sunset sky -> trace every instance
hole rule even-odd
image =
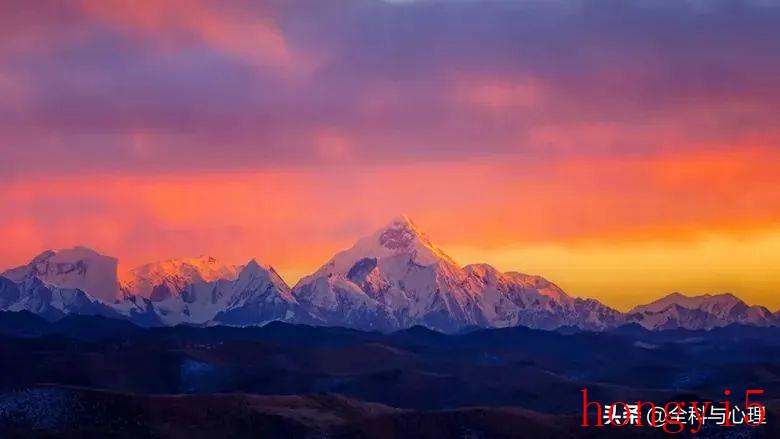
[[[165,258],[206,254],[237,264],[254,257],[277,268],[291,284],[357,239],[404,212],[458,263],[488,262],[499,268],[545,275],[572,295],[594,297],[622,310],[672,291],[688,293],[733,292],[747,301],[780,310],[780,8],[770,1],[645,0],[641,1],[314,0],[230,1],[5,1],[0,2],[0,269],[25,263],[43,249],[85,245],[118,258],[124,267]]]

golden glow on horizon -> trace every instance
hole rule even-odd
[[[574,245],[535,245],[499,248],[478,248],[467,246],[448,246],[449,253],[459,262],[488,262],[503,271],[518,271],[545,276],[574,296],[596,298],[616,308],[625,311],[640,303],[677,291],[689,294],[733,292],[750,304],[765,305],[772,311],[780,310],[780,278],[776,272],[780,262],[780,227],[746,233],[707,233],[689,240],[667,241],[643,241],[620,243],[599,242]]]

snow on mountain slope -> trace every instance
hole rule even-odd
[[[154,301],[159,301],[169,296],[176,296],[186,289],[188,285],[213,282],[221,279],[230,280],[235,280],[241,267],[222,263],[210,256],[200,256],[196,258],[187,258],[171,259],[147,264],[133,269],[123,275],[121,281],[121,291],[124,296],[131,295],[150,298]]]
[[[212,323],[240,326],[264,324],[275,320],[304,323],[311,323],[311,319],[307,312],[303,309],[292,294],[290,288],[271,266],[262,266],[253,259],[243,268],[235,281],[230,283],[229,289],[225,292],[223,302],[225,306],[212,318]]]
[[[402,215],[371,236],[361,239],[351,248],[337,254],[313,274],[302,279],[293,289],[294,296],[321,320],[334,324],[366,329],[394,329],[420,325],[444,331],[452,331],[469,326],[498,327],[521,325],[548,329],[569,325],[600,329],[620,322],[620,313],[592,300],[573,299],[553,284],[540,277],[513,273],[501,273],[486,264],[473,265],[462,268],[436,246],[406,217]]]
[[[253,260],[241,267],[221,263],[212,257],[167,260],[144,265],[125,274],[120,285],[117,281],[116,260],[83,247],[44,252],[26,265],[5,271],[0,278],[0,310],[28,310],[52,320],[68,314],[94,314],[127,319],[144,326],[187,324],[248,326],[264,324],[276,320],[298,323],[388,331],[420,325],[450,333],[466,327],[507,327],[519,325],[548,330],[567,325],[589,330],[603,330],[629,323],[638,323],[648,329],[709,329],[734,323],[763,326],[780,324],[780,312],[774,314],[762,306],[749,306],[732,294],[689,296],[675,293],[623,314],[592,299],[574,298],[543,277],[513,272],[503,273],[487,264],[474,264],[461,267],[430,241],[408,217],[400,216],[373,234],[359,240],[353,247],[338,253],[314,273],[300,280],[292,291],[271,266],[263,266]]]
[[[304,282],[300,282],[294,289],[294,294],[297,301],[303,304],[316,321],[324,325],[350,327],[370,330],[389,331],[402,327],[394,315],[392,309],[384,303],[371,297],[356,284],[340,275],[326,275],[312,278]]]
[[[572,298],[557,286],[540,276],[530,275],[514,272],[502,273],[487,264],[471,264],[463,269],[479,281],[483,306],[492,327],[525,326],[541,329],[553,329],[563,326],[575,326],[584,329],[600,330],[619,325],[623,322],[622,314],[618,311],[608,307],[593,299]]]
[[[696,296],[688,296],[675,292],[663,297],[648,304],[640,305],[631,310],[630,313],[654,312],[658,312],[667,308],[671,305],[678,305],[684,308],[691,309],[700,309],[706,311],[711,311],[717,313],[721,313],[730,309],[734,306],[743,302],[732,294],[722,294],[714,295],[708,294]]]
[[[128,295],[112,304],[111,308],[123,318],[143,327],[152,327],[165,326],[166,322],[162,320],[160,315],[150,299],[139,296]]]
[[[8,270],[0,275],[17,282],[23,282],[32,278],[36,277],[48,284],[65,289],[78,289],[90,295],[107,303],[113,302],[118,297],[117,268],[117,262],[115,258],[103,255],[85,247],[74,247],[74,248],[46,251],[35,257],[29,264]]]
[[[29,276],[18,282],[0,275],[0,311],[21,311],[25,310],[41,316],[51,321],[57,320],[69,314],[88,315],[98,315],[106,317],[119,318],[120,316],[110,307],[81,290],[73,288],[62,288],[48,284],[34,276]]]
[[[337,254],[312,276],[318,276],[330,273],[345,273],[359,261],[365,258],[387,259],[397,256],[410,257],[411,261],[420,266],[427,266],[442,262],[455,265],[454,261],[442,251],[433,245],[425,234],[421,232],[407,216],[403,215],[392,219],[389,224],[372,235],[361,239],[351,248]]]
[[[158,322],[165,325],[188,324],[224,324],[240,326],[262,324],[274,320],[293,320],[303,315],[285,283],[271,267],[264,267],[252,260],[234,276],[232,269],[218,268],[213,258],[199,258],[198,261],[214,268],[204,273],[198,270],[191,260],[179,260],[175,263],[151,264],[143,270],[135,271],[136,279],[142,279],[142,283],[131,284],[146,287],[161,282],[152,288],[148,298],[141,294],[129,294],[114,307],[122,314],[135,321],[142,320],[148,325]],[[159,270],[159,267],[181,269],[171,271]],[[151,274],[148,278],[141,278],[138,273]],[[217,278],[225,274],[234,278]]]
[[[761,306],[750,306],[732,294],[708,294],[696,296],[688,296],[678,293],[673,293],[648,304],[637,306],[626,314],[628,320],[639,324],[649,329],[669,329],[673,328],[700,329],[710,329],[735,323],[759,326],[768,326],[778,323],[770,311]]]
[[[368,329],[409,327],[418,324],[441,330],[453,330],[465,325],[484,325],[481,315],[472,311],[477,308],[479,292],[469,284],[468,276],[450,258],[432,244],[406,216],[397,218],[371,236],[361,239],[350,249],[340,252],[313,274],[300,280],[293,292],[295,297],[323,321],[337,320],[337,324]]]

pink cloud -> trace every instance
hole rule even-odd
[[[162,2],[121,0],[103,1],[86,0],[84,4],[84,11],[96,19],[115,25],[128,32],[140,33],[171,49],[178,43],[185,41],[188,34],[197,38],[218,50],[236,57],[252,65],[284,68],[288,74],[301,67],[299,54],[295,54],[275,22],[275,18],[271,10],[254,11],[250,15],[240,9],[232,11],[216,3],[197,0],[179,0]],[[177,34],[178,30],[186,35]]]

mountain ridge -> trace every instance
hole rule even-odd
[[[215,257],[203,255],[193,258],[174,258],[148,263],[130,270],[120,276],[120,290],[124,295],[131,294],[150,298],[154,296],[158,298],[163,298],[168,295],[179,294],[189,284],[200,282],[211,282],[221,279],[233,280],[237,277],[241,267],[219,262]]]
[[[780,324],[780,311],[773,313],[760,305],[749,305],[731,293],[690,296],[675,292],[622,313],[594,299],[573,297],[545,277],[512,271],[503,272],[483,262],[461,266],[431,242],[412,220],[402,214],[369,236],[360,239],[290,287],[271,265],[262,265],[253,259],[241,266],[223,263],[205,254],[194,258],[176,258],[145,264],[118,276],[117,260],[84,247],[43,252],[27,264],[0,273],[0,310],[28,310],[53,320],[68,315],[99,315],[126,319],[144,326],[168,326],[180,324],[251,326],[277,321],[344,327],[387,332],[419,326],[450,333],[472,327],[495,328],[521,326],[550,330],[566,327],[588,330],[604,330],[635,323],[646,329],[709,329],[735,324],[772,326]],[[97,291],[101,285],[109,291]]]

